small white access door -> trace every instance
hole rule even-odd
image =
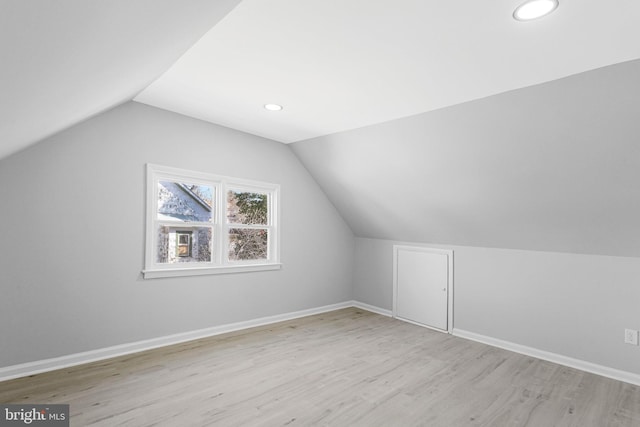
[[[452,301],[453,289],[453,251],[420,247],[402,246],[395,245],[394,250],[394,295],[393,316],[399,319],[444,331],[452,331],[453,307]]]

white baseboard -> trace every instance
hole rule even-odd
[[[15,365],[0,368],[0,381],[3,381],[102,360],[189,341],[254,327],[261,326],[349,307],[355,307],[392,318],[392,311],[357,301],[345,301],[345,302],[309,309],[223,325],[135,342],[79,353]],[[640,385],[640,375],[615,369],[517,344],[459,329],[454,329],[452,334],[459,337],[567,366],[606,377],[636,385]]]
[[[356,301],[351,301],[352,306],[361,309],[389,317],[392,317],[392,311],[375,306],[367,304],[362,302]]]
[[[240,330],[284,321],[354,306],[352,301],[344,302],[325,306],[234,323],[171,335],[89,351],[52,358],[10,366],[0,368],[0,381],[4,381],[45,372],[130,354],[166,346]]]
[[[510,342],[459,329],[453,329],[453,335],[492,346],[529,356],[544,360],[613,379],[636,385],[640,385],[640,375],[625,371],[620,370],[565,356]]]

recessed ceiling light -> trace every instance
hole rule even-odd
[[[559,0],[529,0],[521,5],[514,11],[513,16],[516,20],[525,21],[536,19],[544,16],[555,10],[559,4]]]
[[[283,109],[284,108],[280,105],[276,104],[265,104],[264,107],[266,110],[273,111],[279,111]]]

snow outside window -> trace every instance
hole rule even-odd
[[[143,272],[145,278],[226,273],[276,269],[280,268],[278,240],[278,207],[279,185],[246,180],[149,164],[147,168],[147,203],[145,268]]]

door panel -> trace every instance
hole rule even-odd
[[[448,330],[448,256],[442,253],[430,252],[422,250],[398,249],[397,256],[397,262],[396,317],[443,330]]]

